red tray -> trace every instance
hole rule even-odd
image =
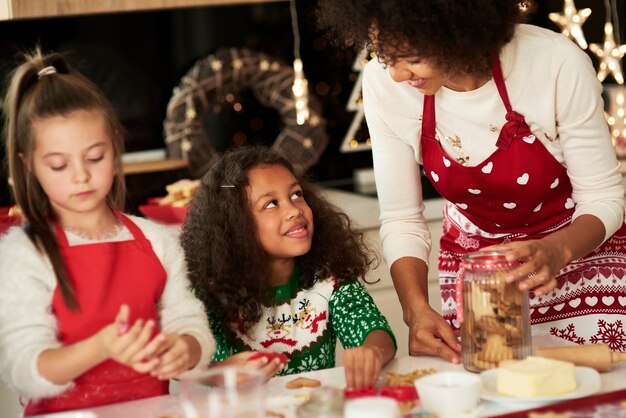
[[[178,207],[167,205],[159,206],[158,201],[162,198],[152,198],[148,200],[147,204],[139,206],[139,211],[148,218],[162,223],[171,224],[182,224],[184,221],[188,210],[188,206]]]
[[[602,416],[603,417],[618,417],[623,416],[624,406],[626,399],[626,389],[616,391],[593,395],[587,397],[569,400],[562,402],[523,411],[493,416],[500,418],[527,418],[530,411],[535,412],[571,413],[573,417],[590,418]]]

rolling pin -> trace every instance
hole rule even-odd
[[[600,372],[605,372],[610,371],[614,363],[622,361],[626,361],[626,353],[618,352],[614,352],[610,350],[608,345],[604,344],[594,344],[590,345],[566,346],[559,347],[537,348],[536,355],[542,357],[571,362],[578,366],[590,367],[595,369]]]

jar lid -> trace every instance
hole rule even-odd
[[[505,258],[508,251],[496,250],[498,251],[477,251],[466,254],[462,257],[463,262],[469,263],[488,264],[502,263],[507,264],[514,264],[514,262],[509,261]]]

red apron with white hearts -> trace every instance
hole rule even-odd
[[[435,96],[425,96],[424,100],[421,142],[424,172],[438,192],[448,200],[444,212],[443,227],[438,264],[443,316],[456,329],[459,325],[456,319],[455,286],[461,258],[465,254],[490,245],[539,238],[569,225],[574,211],[571,185],[565,169],[533,134],[522,116],[512,109],[503,78],[499,60],[495,57],[492,72],[493,78],[506,109],[506,123],[502,127],[496,144],[497,148],[490,156],[477,166],[463,166],[445,153],[436,137]],[[536,296],[530,291],[531,322],[534,335],[547,334],[580,344],[606,343],[614,350],[626,351],[626,277],[626,226],[622,225],[620,229],[600,247],[588,255],[571,263],[561,270],[557,278],[558,286],[546,296]]]
[[[55,225],[57,236],[63,259],[80,307],[80,312],[70,310],[66,305],[57,286],[53,294],[52,308],[59,325],[59,339],[63,345],[71,344],[91,336],[113,322],[122,304],[130,306],[130,325],[140,318],[144,320],[152,319],[158,323],[157,306],[166,283],[166,272],[141,230],[128,218],[122,214],[115,214],[133,235],[134,240],[70,246],[62,229]],[[73,388],[56,397],[29,402],[25,410],[25,416],[82,408],[167,394],[169,381],[161,381],[147,374],[141,374],[124,365],[108,359],[75,379]]]

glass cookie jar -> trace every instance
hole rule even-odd
[[[514,359],[522,359],[531,354],[531,341],[528,291],[519,289],[518,282],[507,283],[504,278],[508,272],[520,263],[507,261],[504,252],[490,251],[479,251],[464,255],[457,281],[457,319],[461,324],[462,361],[466,370],[477,372],[497,367],[500,361]]]

